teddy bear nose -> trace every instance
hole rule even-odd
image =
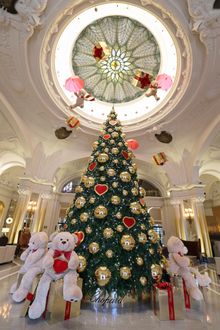
[[[62,244],[66,244],[66,241],[62,241]]]

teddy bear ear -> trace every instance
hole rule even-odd
[[[52,241],[58,233],[56,230],[54,233],[53,233],[49,236],[49,240]]]
[[[78,242],[78,236],[77,235],[73,233],[72,235],[74,239],[75,244],[79,243]]]

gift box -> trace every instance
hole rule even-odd
[[[151,82],[151,75],[145,72],[140,70],[136,70],[135,74],[132,81],[132,85],[136,87],[138,87],[142,89],[146,89],[150,86]]]
[[[36,291],[41,275],[38,275],[34,280],[32,284],[31,290],[29,292],[26,297],[26,298],[21,307],[20,313],[20,317],[25,317],[27,315],[28,311],[30,305],[34,299],[34,295]]]
[[[153,292],[153,306],[155,315],[161,320],[180,320],[184,319],[184,312],[183,305],[182,290],[177,287],[173,287],[170,283],[164,282],[154,285]]]
[[[63,279],[62,279],[55,281],[51,282],[50,288],[48,294],[47,300],[46,309],[43,315],[43,318],[52,324],[57,322],[60,321],[67,320],[74,317],[79,316],[80,312],[81,301],[73,302],[65,301],[63,298]],[[78,277],[77,284],[82,290],[82,279]]]
[[[154,161],[156,164],[156,165],[160,165],[160,166],[164,165],[167,160],[166,154],[163,152],[159,152],[161,153],[158,153],[154,155],[152,156],[154,157],[152,157]]]
[[[73,128],[77,128],[80,124],[79,120],[75,117],[74,116],[70,116],[67,120],[67,123],[69,127]]]

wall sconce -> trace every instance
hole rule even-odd
[[[28,203],[27,210],[27,218],[25,220],[26,226],[29,227],[30,227],[31,221],[36,210],[37,206],[37,202],[35,201],[31,201]]]
[[[185,208],[184,212],[185,214],[185,218],[189,224],[190,225],[191,225],[193,220],[194,214],[192,208]]]

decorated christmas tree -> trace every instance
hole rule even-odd
[[[136,170],[136,165],[133,161],[134,155],[127,147],[121,125],[113,108],[98,139],[93,144],[93,151],[86,171],[82,176],[80,185],[75,190],[76,194],[72,205],[67,212],[66,222],[64,228],[72,233],[76,232],[81,241],[76,250],[80,260],[79,272],[84,284],[84,294],[93,294],[99,289],[105,289],[108,293],[115,292],[121,297],[131,292],[139,293],[151,290],[153,283],[161,281],[163,269],[163,262],[162,249],[158,240],[158,235],[153,228],[153,221],[148,212],[144,201],[145,191],[142,187],[139,187]]]

